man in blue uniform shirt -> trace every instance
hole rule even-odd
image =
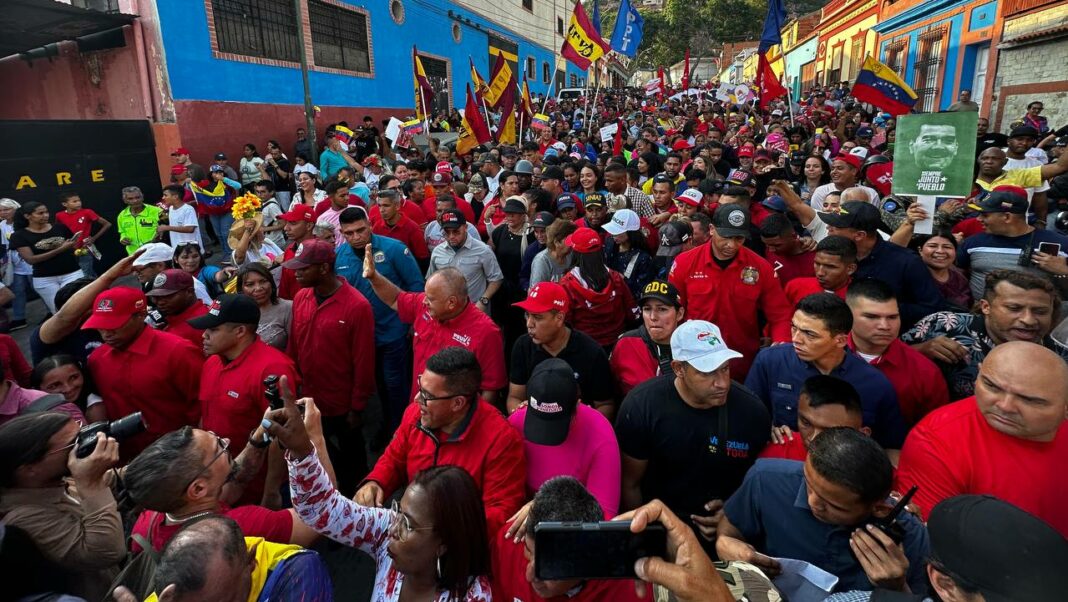
[[[379,368],[379,390],[384,392],[383,407],[390,434],[398,426],[405,408],[412,398],[410,390],[411,376],[410,342],[408,338],[408,326],[400,321],[398,313],[381,301],[363,275],[364,248],[372,244],[376,270],[398,287],[407,292],[423,292],[424,281],[416,261],[404,244],[392,238],[372,234],[372,227],[366,211],[359,207],[349,207],[339,214],[340,230],[346,242],[337,249],[335,271],[365,296],[371,304],[375,318],[376,364]]]
[[[845,301],[835,295],[816,293],[800,299],[791,321],[792,345],[777,345],[763,350],[758,354],[744,384],[765,402],[772,413],[773,424],[796,430],[798,400],[802,386],[807,378],[820,374],[829,374],[850,383],[860,395],[865,426],[871,428],[873,438],[885,448],[899,451],[908,432],[892,384],[881,372],[847,349],[848,334],[852,328],[852,313]]]

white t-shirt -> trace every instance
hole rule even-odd
[[[177,227],[190,226],[194,227],[193,233],[186,233],[174,231],[169,231],[171,247],[177,247],[180,243],[196,242],[202,251],[204,247],[202,241],[196,212],[193,206],[189,204],[183,204],[182,207],[168,209],[169,225]]]
[[[278,200],[275,198],[264,204],[261,211],[263,222],[263,226],[273,226],[278,217],[283,212]],[[280,247],[285,245],[285,239],[283,230],[277,230],[267,233],[266,238],[276,245]]]
[[[9,240],[14,231],[14,226],[4,221],[0,220],[0,236],[3,240],[3,244],[9,248],[7,260],[12,264],[13,274],[31,276],[33,272],[32,266],[24,260],[18,252],[14,250],[10,250],[10,245]]]
[[[1044,162],[1025,154],[1025,158],[1021,159],[1014,159],[1008,156],[1004,170],[1023,169],[1033,167],[1039,167],[1045,164]],[[1047,181],[1043,181],[1040,186],[1031,188],[1026,188],[1029,206],[1034,193],[1039,192],[1045,192],[1049,190],[1049,186]]]
[[[813,191],[809,203],[812,208],[817,211],[823,211],[823,200],[832,192],[837,190],[836,186],[832,182],[818,187]],[[857,185],[856,187],[863,189],[867,194],[869,198],[869,202],[876,205],[880,199],[879,193],[875,190],[867,186]]]

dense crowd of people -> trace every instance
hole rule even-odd
[[[803,600],[1057,600],[1068,588],[1068,487],[1059,475],[1068,458],[1068,320],[1061,322],[1068,282],[1068,128],[1052,131],[1035,106],[1004,134],[980,120],[970,198],[939,200],[933,217],[912,198],[891,194],[896,120],[836,87],[810,90],[798,104],[725,103],[692,95],[669,101],[627,88],[570,101],[538,103],[550,122],[515,145],[487,144],[466,155],[428,135],[428,147],[397,147],[367,116],[360,125],[330,124],[316,150],[301,129],[291,154],[271,139],[264,157],[249,143],[234,167],[219,149],[196,149],[213,161],[204,168],[180,147],[159,204],[135,187],[123,189],[125,208],[112,223],[66,193],[55,220],[43,203],[0,200],[0,228],[8,245],[0,301],[13,303],[8,329],[26,328],[25,303],[35,293],[50,313],[30,334],[30,362],[9,335],[0,335],[0,555],[22,571],[5,583],[16,599],[219,600],[329,600],[354,596],[331,583],[343,568],[324,562],[328,540],[364,552],[374,565],[372,600],[777,600],[795,590],[798,559],[833,578]],[[542,580],[536,570],[535,528],[543,522],[592,522],[629,519],[635,533],[658,521],[668,532],[668,556],[637,561],[639,582],[600,579]],[[95,240],[116,235],[128,254],[97,276]],[[260,199],[255,215],[236,215],[234,204],[246,192]],[[932,234],[915,234],[916,224],[934,217]],[[621,131],[601,141],[599,129],[615,122]],[[977,110],[965,95],[951,110]],[[890,512],[910,492],[905,513]]]

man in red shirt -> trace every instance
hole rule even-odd
[[[871,429],[863,425],[863,413],[859,395],[854,387],[846,381],[833,376],[821,374],[809,377],[803,384],[798,400],[798,429],[796,433],[787,426],[776,426],[772,428],[772,441],[760,454],[760,458],[775,458],[805,461],[808,455],[808,445],[822,430],[838,427],[848,427],[870,436]]]
[[[749,212],[735,203],[718,206],[713,217],[709,243],[683,253],[676,257],[668,279],[679,290],[688,319],[707,320],[720,327],[727,346],[743,354],[731,367],[736,380],[744,380],[759,348],[761,329],[757,314],[761,312],[767,321],[772,340],[776,342],[789,342],[791,335],[790,322],[792,313],[772,268],[767,261],[743,245],[750,232]]]
[[[645,595],[639,596],[635,588],[635,582],[630,580],[585,580],[579,579],[552,581],[538,579],[535,570],[535,543],[534,528],[540,522],[596,522],[604,520],[603,511],[596,498],[575,477],[559,476],[546,481],[538,490],[529,508],[521,543],[506,537],[507,525],[491,537],[493,576],[493,593],[494,599],[525,602],[542,602],[546,600],[634,602],[652,599],[650,584],[640,583]]]
[[[283,261],[287,261],[293,258],[299,245],[312,237],[312,229],[315,222],[314,208],[306,205],[293,204],[289,211],[278,216],[278,219],[284,222],[283,228],[286,238],[290,243],[284,250]],[[297,281],[293,270],[286,268],[282,265],[278,289],[278,296],[288,300],[292,300],[301,286]]]
[[[844,300],[846,296],[846,290],[857,267],[857,249],[853,240],[840,236],[828,236],[818,243],[813,260],[814,276],[795,278],[785,285],[785,295],[791,307],[795,307],[801,299],[813,293],[824,292],[834,293]]]
[[[178,336],[153,329],[146,324],[147,308],[146,298],[140,290],[128,287],[115,287],[99,294],[94,301],[92,315],[80,328],[97,330],[104,343],[88,357],[88,366],[110,419],[118,419],[140,410],[147,425],[146,431],[123,442],[121,454],[122,461],[128,461],[160,436],[183,426],[197,424],[201,414],[198,399],[199,385],[204,358],[201,350]]]
[[[619,338],[610,356],[610,366],[624,397],[636,386],[656,376],[670,372],[672,357],[670,343],[671,336],[675,330],[685,319],[685,312],[676,286],[664,280],[654,280],[645,286],[639,301],[643,323],[639,328],[625,332]]]
[[[404,292],[374,269],[372,248],[368,245],[364,258],[364,275],[381,301],[397,311],[401,321],[413,325],[413,391],[418,385],[418,375],[423,371],[427,361],[436,352],[449,346],[460,346],[470,350],[477,356],[481,368],[482,380],[479,390],[483,399],[495,403],[499,392],[508,383],[504,360],[503,338],[499,327],[468,298],[466,279],[458,269],[449,267],[437,271],[428,279],[423,293]]]
[[[207,314],[191,320],[191,325],[203,331],[203,349],[208,358],[205,363],[200,382],[201,427],[234,442],[232,453],[241,453],[245,446],[244,438],[257,427],[269,404],[265,391],[264,379],[270,376],[286,376],[291,386],[297,386],[296,369],[291,358],[263,342],[256,334],[261,314],[254,300],[244,295],[225,294],[216,298]],[[248,484],[239,502],[259,504],[265,490],[273,498],[277,498],[279,482],[265,489],[263,470],[260,475]],[[276,499],[278,506],[282,500]]]
[[[303,378],[303,395],[314,398],[322,414],[323,432],[329,444],[328,449],[338,477],[339,491],[349,496],[368,469],[361,427],[363,413],[369,397],[376,391],[375,368],[374,320],[372,308],[367,299],[334,271],[335,251],[332,244],[312,238],[299,245],[293,258],[282,265],[294,270],[297,280],[303,287],[294,297],[291,330],[287,351],[294,360]]]
[[[207,313],[209,308],[196,297],[192,275],[180,269],[167,269],[154,276],[152,289],[144,294],[151,299],[156,309],[148,313],[153,322],[153,326],[159,330],[173,334],[187,340],[199,349],[202,343],[202,330],[191,326],[187,321]]]
[[[901,325],[900,311],[893,290],[883,281],[863,278],[849,285],[846,300],[853,313],[853,326],[847,344],[858,355],[885,375],[896,392],[902,415],[910,428],[931,411],[950,402],[947,383],[940,369],[932,361],[898,339]]]
[[[415,402],[409,405],[398,429],[384,452],[353,499],[364,506],[381,506],[395,491],[402,490],[418,472],[431,466],[456,465],[467,471],[475,480],[482,492],[488,532],[497,533],[524,502],[526,465],[522,438],[517,430],[511,427],[496,408],[479,398],[478,393],[483,377],[479,359],[469,350],[453,346],[442,349],[427,359],[425,366],[418,371]]]
[[[407,247],[423,269],[428,265],[430,254],[423,233],[423,229],[400,211],[400,203],[404,202],[398,191],[394,190],[380,190],[377,197],[378,217],[372,217],[372,233],[388,237],[400,241]]]
[[[433,194],[425,194],[421,206],[428,223],[436,218],[436,206],[438,195],[446,192],[456,200],[456,208],[462,212],[469,223],[475,223],[475,215],[470,203],[456,195],[452,187],[452,177],[450,173],[440,171],[432,174],[429,179]]]
[[[896,489],[903,492],[913,485],[920,487],[914,499],[925,517],[936,504],[947,498],[964,494],[992,495],[1037,516],[1068,538],[1068,481],[1062,477],[1068,458],[1068,364],[1054,352],[1034,343],[1015,341],[996,345],[981,365],[975,385],[975,396],[947,405],[932,412],[911,431],[902,450],[896,478]]]
[[[770,214],[760,226],[760,237],[765,246],[765,257],[772,266],[781,284],[784,289],[794,279],[804,277],[814,277],[813,261],[815,256],[815,251],[806,251],[802,246],[801,241],[788,218],[781,214]]]
[[[400,214],[406,216],[418,225],[421,231],[425,226],[426,222],[425,217],[419,203],[405,198],[402,189],[404,183],[396,177],[391,175],[383,175],[379,180],[379,195],[386,190],[395,190],[400,195],[397,204]],[[367,211],[372,222],[379,219],[381,214],[378,205],[373,203]],[[422,185],[418,189],[420,195],[423,192]],[[399,168],[405,166],[402,164],[397,166]]]

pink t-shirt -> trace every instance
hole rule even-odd
[[[527,483],[528,495],[532,495],[545,481],[557,476],[571,476],[582,482],[603,508],[606,519],[616,516],[619,508],[621,472],[619,447],[612,426],[602,414],[588,405],[579,403],[566,440],[560,446],[550,446],[533,443],[524,439],[524,448],[527,460]],[[527,408],[523,407],[507,418],[509,422],[522,436]]]

